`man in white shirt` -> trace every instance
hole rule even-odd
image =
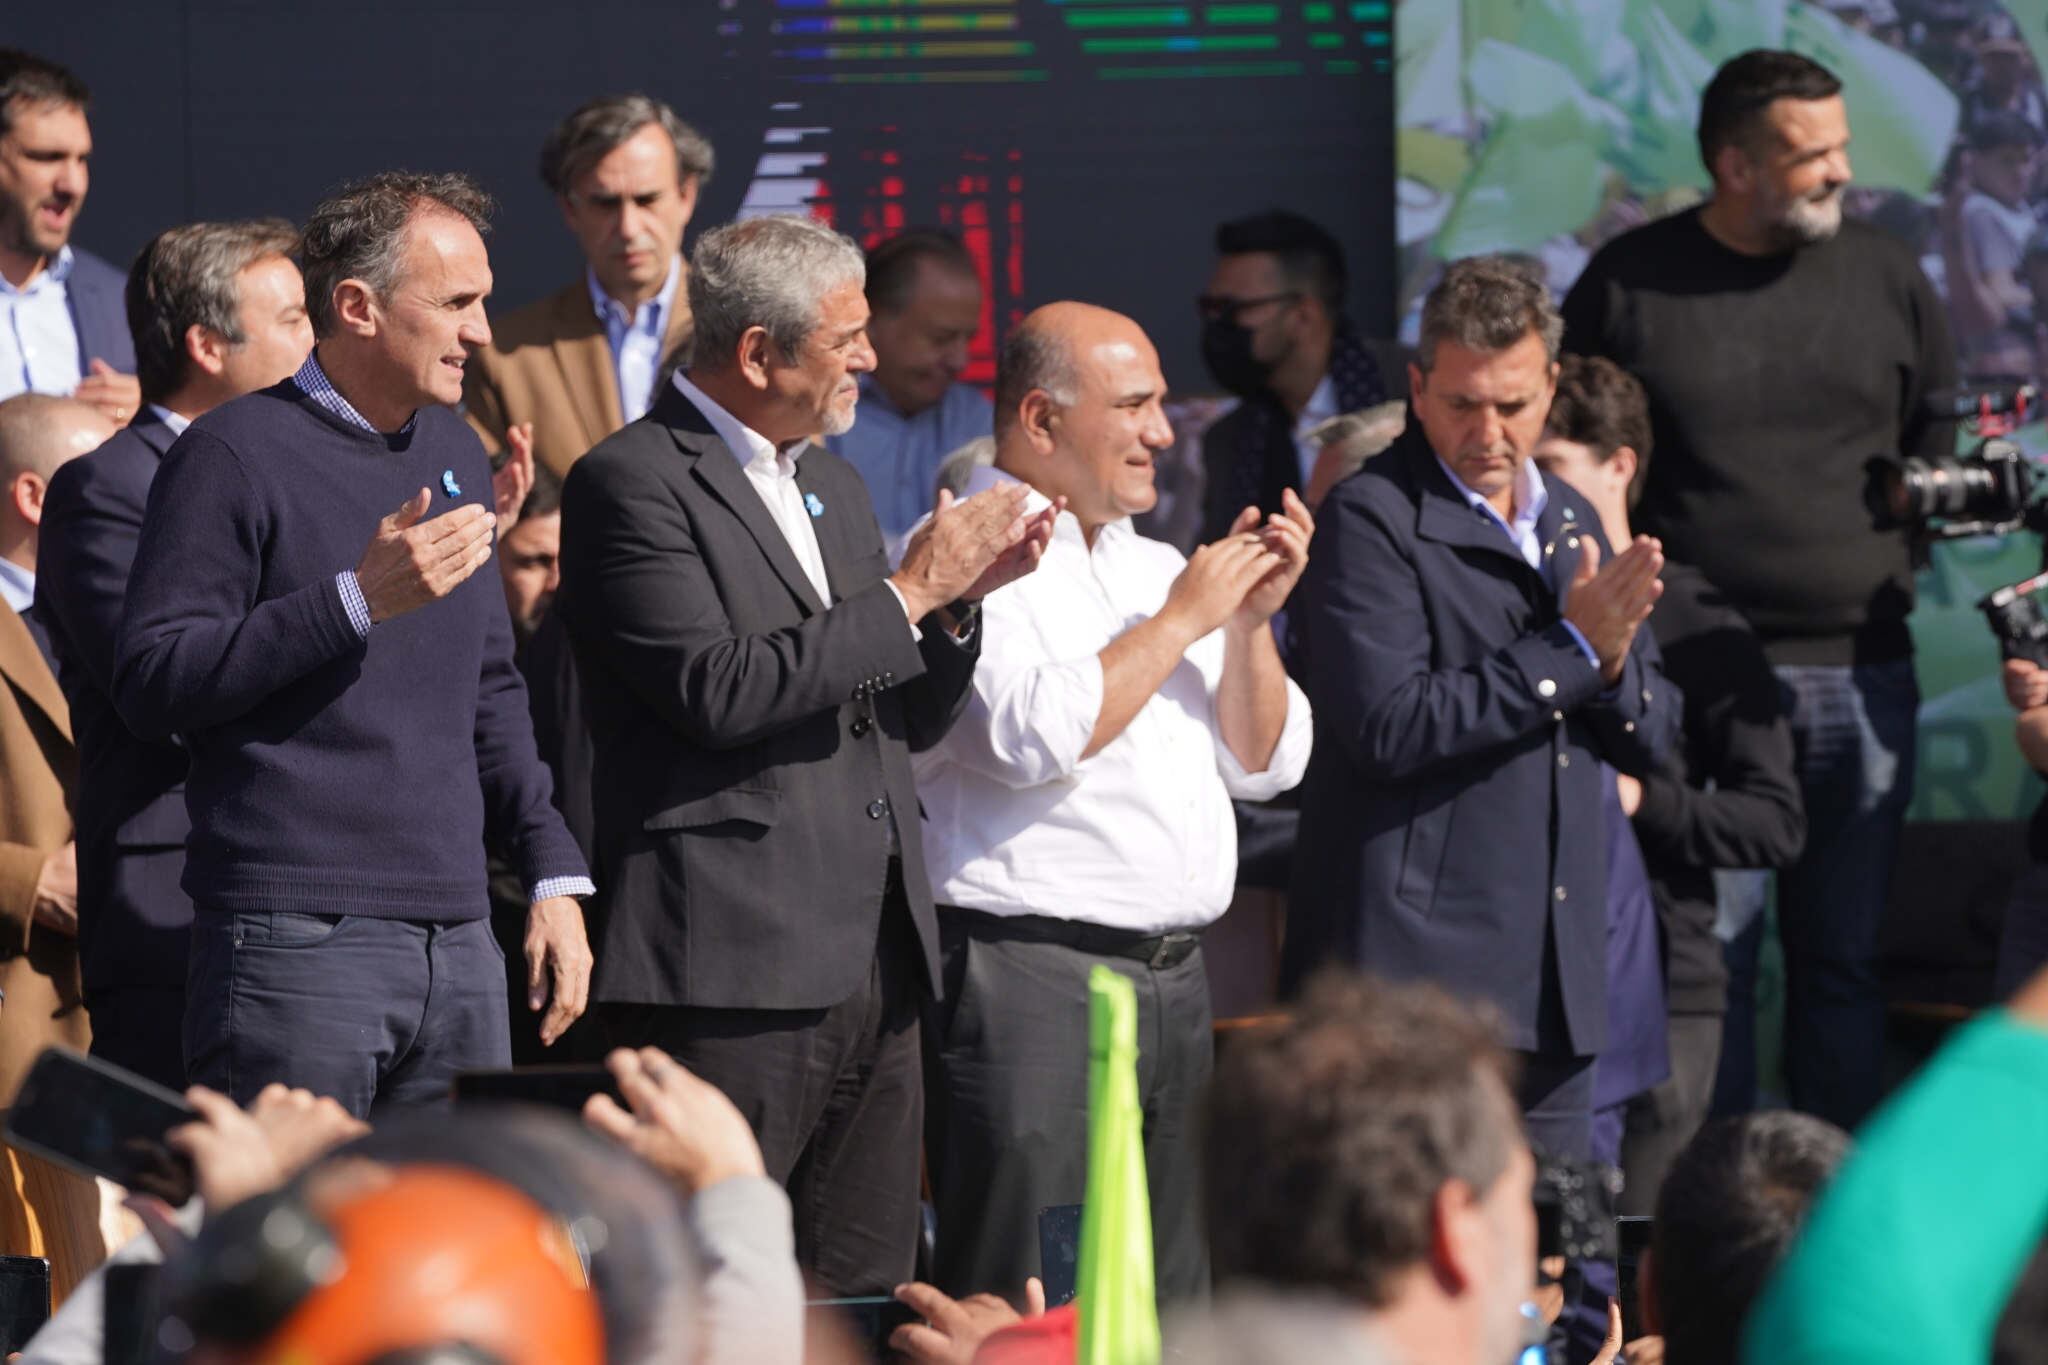
[[[1006,341],[997,376],[995,467],[975,471],[969,494],[1016,479],[1030,486],[1026,515],[1063,506],[1037,573],[986,599],[983,650],[964,715],[917,763],[927,863],[939,910],[945,994],[927,1016],[927,1155],[938,1214],[936,1283],[950,1293],[990,1290],[1017,1298],[1039,1266],[1038,1211],[1083,1200],[1086,1170],[1089,969],[1105,962],[1138,984],[1141,1085],[1159,1295],[1166,1301],[1204,1292],[1208,1273],[1197,1205],[1191,1107],[1209,1079],[1211,1020],[1199,932],[1228,906],[1236,865],[1231,797],[1265,800],[1296,784],[1306,767],[1312,732],[1307,700],[1286,677],[1269,624],[1305,567],[1313,522],[1294,492],[1270,520],[1245,507],[1224,538],[1185,559],[1170,546],[1138,536],[1128,518],[1154,505],[1154,457],[1174,440],[1161,406],[1166,389],[1154,347],[1131,319],[1086,304],[1056,303],[1033,312]]]

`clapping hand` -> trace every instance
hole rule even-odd
[[[1304,500],[1290,489],[1284,492],[1282,511],[1269,516],[1262,527],[1257,507],[1246,507],[1230,528],[1233,535],[1256,533],[1262,545],[1279,559],[1247,592],[1232,622],[1245,630],[1264,627],[1284,606],[1306,568],[1310,543],[1315,529],[1312,516]]]

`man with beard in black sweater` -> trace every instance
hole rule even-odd
[[[1597,254],[1565,302],[1566,350],[1614,359],[1646,388],[1658,459],[1645,481],[1637,520],[1678,561],[1698,567],[1755,629],[1788,700],[1809,831],[1804,857],[1779,877],[1778,905],[1787,966],[1785,1069],[1791,1103],[1846,1127],[1858,1123],[1881,1093],[1884,1008],[1876,971],[1876,937],[1912,781],[1917,695],[1906,618],[1913,602],[1913,573],[1905,536],[1877,530],[1862,498],[1865,461],[1878,452],[1940,455],[1953,450],[1952,426],[1922,416],[1926,395],[1954,382],[1954,358],[1940,303],[1904,245],[1841,214],[1850,135],[1839,81],[1823,67],[1790,52],[1750,51],[1727,62],[1704,90],[1698,139],[1715,186],[1707,204],[1617,237]],[[1728,1043],[1739,1092],[1755,1087],[1747,1033],[1732,1019]],[[1753,971],[1755,937],[1730,964]]]
[[[1748,625],[1697,568],[1667,559],[1662,575],[1664,590],[1649,620],[1669,675],[1685,695],[1681,739],[1645,779],[1616,774],[1620,797],[1648,866],[1663,932],[1671,1075],[1627,1104],[1622,1154],[1626,1183],[1619,1208],[1626,1214],[1652,1213],[1664,1174],[1705,1118],[1713,1092],[1726,998],[1726,973],[1716,932],[1715,868],[1782,867],[1797,858],[1805,833],[1790,730],[1765,653]],[[1641,385],[1607,359],[1566,356],[1536,458],[1544,473],[1566,481],[1591,503],[1611,544],[1630,542],[1630,512],[1649,468],[1653,440]]]

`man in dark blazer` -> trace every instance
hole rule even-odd
[[[883,1295],[910,1276],[917,1233],[922,1092],[918,1008],[938,980],[937,937],[909,756],[941,739],[965,703],[978,651],[979,597],[1034,565],[1052,530],[1049,515],[1024,520],[1022,484],[939,506],[891,574],[869,495],[851,465],[806,439],[851,426],[860,374],[872,369],[860,248],[811,219],[762,217],[715,230],[697,245],[687,283],[697,331],[693,358],[648,413],[577,461],[566,480],[558,611],[569,629],[594,733],[599,944],[595,994],[614,1042],[659,1045],[727,1093],[757,1130],[769,1173],[791,1186],[800,1262],[826,1292]]]
[[[1534,1143],[1560,1156],[1587,1155],[1594,1056],[1606,1040],[1604,763],[1641,775],[1672,737],[1680,711],[1642,626],[1659,592],[1660,547],[1644,538],[1616,554],[1602,539],[1596,513],[1572,488],[1542,477],[1532,460],[1553,389],[1561,325],[1545,288],[1511,263],[1481,258],[1453,264],[1425,303],[1417,362],[1409,369],[1413,418],[1400,442],[1329,495],[1300,595],[1300,636],[1318,737],[1302,792],[1302,822],[1283,970],[1292,985],[1326,959],[1358,964],[1395,978],[1426,978],[1498,1009],[1508,1044],[1521,1054],[1521,1100]]]
[[[139,404],[134,352],[122,307],[122,274],[101,259],[69,243],[89,188],[92,141],[87,115],[90,95],[86,85],[67,69],[27,52],[0,48],[0,278],[7,285],[0,292],[0,400],[25,391],[69,396],[97,407],[117,425],[135,417]]]
[[[123,723],[110,700],[118,625],[150,486],[162,457],[191,420],[230,398],[275,384],[298,369],[311,345],[302,281],[289,256],[297,238],[289,223],[273,220],[182,225],[158,236],[138,255],[126,291],[145,407],[129,425],[96,451],[63,467],[50,484],[39,545],[37,610],[49,632],[79,742],[81,777],[75,802],[80,844],[80,953],[95,1054],[177,1089],[185,1084],[181,1034],[192,905],[180,884],[189,822],[183,796],[188,759],[180,742],[140,739]]]

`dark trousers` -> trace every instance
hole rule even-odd
[[[1652,1216],[1659,1190],[1670,1167],[1704,1122],[1712,1101],[1721,1046],[1722,1020],[1720,1015],[1682,1014],[1671,1016],[1667,1030],[1671,1073],[1664,1082],[1628,1100],[1623,1109],[1619,1149],[1625,1181],[1617,1210],[1623,1216]]]
[[[1886,905],[1899,836],[1912,793],[1918,688],[1909,659],[1856,667],[1780,666],[1775,671],[1788,704],[1808,825],[1806,848],[1798,864],[1778,873],[1777,905],[1786,972],[1783,1064],[1790,1105],[1852,1130],[1878,1101],[1883,1087],[1885,1008],[1877,968],[1877,936]],[[1724,1049],[1722,1095],[1754,1104],[1756,1058],[1732,1029]],[[1729,944],[1730,1008],[1752,999],[1759,931]]]
[[[1584,1161],[1591,1157],[1591,1135],[1595,1079],[1594,1058],[1546,1052],[1517,1052],[1517,1102],[1523,1113],[1525,1131],[1532,1147],[1541,1155]]]
[[[940,909],[946,998],[928,1009],[926,1150],[937,1216],[934,1281],[955,1297],[985,1290],[1021,1303],[1026,1278],[1040,1274],[1039,1214],[1046,1207],[1083,1203],[1087,1175],[1090,969],[1102,963],[1133,979],[1138,1007],[1138,1074],[1158,1298],[1168,1303],[1206,1295],[1209,1275],[1200,1204],[1195,1111],[1209,1082],[1213,1057],[1209,995],[1201,950],[1162,967],[1074,943],[1048,941],[990,915]],[[1066,932],[1057,922],[1029,921],[1053,936]]]
[[[270,1082],[280,1082],[334,1098],[358,1117],[382,1107],[447,1102],[455,1073],[468,1069],[507,1066],[510,1061],[503,961],[486,920],[428,923],[350,916],[200,910],[195,916],[184,1031],[186,1066],[192,1082],[209,1086],[246,1105]]]
[[[91,991],[88,1009],[92,1030],[90,1055],[136,1073],[176,1092],[187,1087],[182,1037],[186,993],[180,988],[125,987]]]
[[[604,1005],[601,1020],[611,1046],[658,1046],[726,1094],[754,1128],[769,1176],[786,1185],[792,1203],[798,1261],[817,1293],[829,1296],[885,1295],[912,1278],[919,1232],[919,1143],[923,1114],[918,1004],[923,992],[915,938],[899,882],[892,876],[875,957],[863,987],[837,1005],[817,1010],[764,1010],[632,1005]]]

